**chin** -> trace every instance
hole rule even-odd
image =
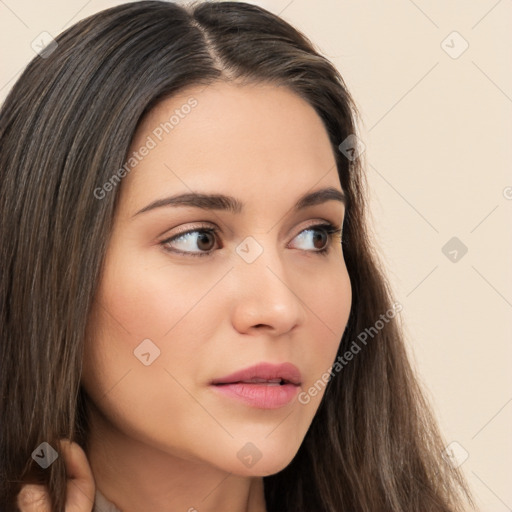
[[[276,453],[269,450],[267,456],[265,456],[265,452],[261,453],[261,458],[252,463],[248,462],[246,468],[242,457],[237,457],[242,459],[239,463],[238,459],[236,465],[230,464],[227,470],[240,476],[264,477],[278,473],[290,464],[296,452],[292,453]]]

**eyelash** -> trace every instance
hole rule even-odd
[[[214,250],[206,251],[202,251],[195,253],[166,248],[166,245],[178,238],[188,234],[197,232],[213,234],[217,237],[217,229],[208,227],[197,228],[182,232],[172,236],[172,237],[160,242],[166,252],[190,256],[207,256],[214,252]],[[333,245],[333,240],[336,238],[341,237],[342,229],[338,228],[329,222],[320,224],[313,225],[306,228],[299,233],[300,234],[306,231],[319,230],[323,230],[328,236],[328,242],[325,248],[314,251],[309,251],[305,250],[305,252],[313,252],[313,253],[326,256],[330,251]]]

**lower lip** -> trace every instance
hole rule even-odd
[[[244,383],[238,382],[228,384],[216,385],[212,385],[217,391],[227,396],[244,402],[253,407],[264,409],[275,409],[284,406],[292,401],[297,393],[299,386],[293,384],[273,385],[262,383]]]

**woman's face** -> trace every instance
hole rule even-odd
[[[333,154],[324,126],[312,106],[287,89],[269,85],[239,85],[220,83],[188,89],[158,105],[142,120],[129,153],[133,158],[130,172],[111,171],[123,176],[115,221],[88,330],[82,383],[93,403],[103,414],[103,426],[161,453],[182,459],[207,464],[238,475],[268,475],[282,470],[294,457],[318,408],[326,387],[322,377],[333,363],[351,308],[351,287],[339,238],[316,226],[330,223],[341,229],[345,213],[344,204],[333,194],[295,207],[302,197],[327,188],[342,192]],[[268,379],[281,377],[282,371],[261,377],[268,382],[222,385],[211,382],[262,362],[273,364],[292,363],[301,375],[283,375],[300,384],[271,384]],[[227,208],[229,202],[202,198],[185,204],[167,202],[168,198],[183,194],[228,195],[240,208]],[[101,416],[92,415],[93,425]]]

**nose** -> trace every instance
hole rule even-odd
[[[304,304],[297,292],[297,283],[300,275],[288,268],[276,251],[265,248],[261,254],[253,261],[249,263],[241,257],[235,259],[235,267],[230,274],[233,281],[234,297],[232,315],[233,326],[241,333],[246,333],[256,330],[264,330],[275,336],[287,333],[303,323],[306,317]]]

